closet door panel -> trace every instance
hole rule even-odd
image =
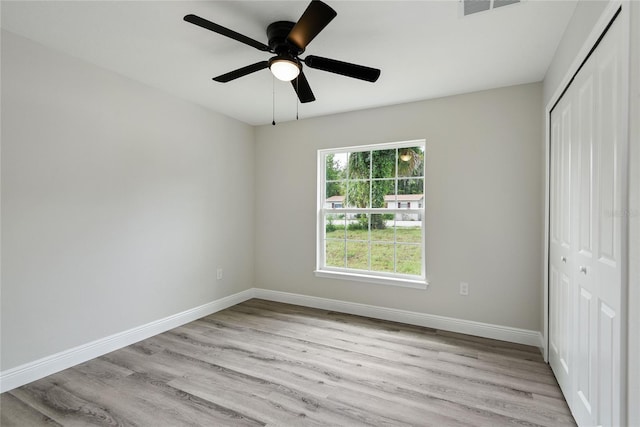
[[[596,60],[592,57],[583,67],[573,84],[576,104],[576,125],[575,158],[576,167],[575,180],[576,197],[573,224],[577,242],[576,246],[575,263],[572,267],[574,273],[577,290],[576,295],[576,332],[574,344],[576,351],[576,384],[573,408],[574,416],[584,425],[594,425],[597,411],[597,333],[598,329],[597,314],[597,289],[593,273],[595,236],[594,231],[594,201],[597,197],[594,181],[594,159],[597,154],[595,145],[596,129],[595,111],[596,97]]]
[[[550,275],[550,351],[549,360],[559,384],[565,395],[569,395],[572,387],[572,347],[573,311],[567,309],[573,298],[571,262],[572,242],[571,218],[572,212],[571,194],[572,180],[573,103],[564,98],[556,107],[551,117],[552,135],[551,158],[551,202]]]
[[[616,384],[620,384],[619,372],[616,366],[619,362],[619,352],[617,347],[619,328],[619,320],[614,309],[601,302],[599,306],[598,327],[599,331],[598,338],[598,391],[599,393],[597,405],[598,403],[597,425],[608,426],[620,425],[619,420],[620,404],[616,388]]]
[[[578,305],[578,310],[577,359],[576,364],[578,405],[581,405],[584,412],[583,418],[592,418],[594,391],[594,382],[595,378],[593,370],[594,366],[592,350],[595,339],[592,335],[594,321],[593,317],[595,311],[593,295],[585,288],[581,287],[579,292]]]
[[[596,153],[594,160],[594,174],[597,185],[594,216],[597,220],[596,258],[594,265],[593,278],[597,284],[598,306],[598,406],[597,425],[620,425],[623,407],[621,390],[624,384],[621,368],[621,349],[622,333],[621,329],[622,289],[622,221],[624,206],[622,202],[623,178],[622,164],[625,160],[625,144],[623,137],[622,52],[622,26],[617,21],[610,29],[603,39],[597,50],[597,75],[598,93],[596,107],[597,122]]]
[[[593,219],[594,185],[593,168],[595,125],[594,118],[594,69],[593,64],[587,64],[583,68],[581,78],[576,81],[578,92],[577,102],[578,106],[577,126],[578,130],[577,159],[578,174],[577,179],[577,193],[578,198],[577,205],[577,249],[582,257],[591,260],[593,256]]]

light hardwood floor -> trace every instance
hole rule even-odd
[[[1,426],[65,425],[152,426],[361,426],[487,426],[520,425],[564,426],[575,425],[555,380],[536,348],[338,313],[254,299],[0,395]]]

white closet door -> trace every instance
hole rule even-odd
[[[597,408],[594,419],[597,425],[621,425],[621,389],[624,385],[621,360],[622,270],[623,235],[622,224],[624,204],[622,191],[625,187],[623,173],[626,169],[622,166],[626,160],[626,142],[624,136],[622,77],[622,24],[616,21],[598,47],[596,77],[597,83],[596,124],[597,122],[593,164],[594,200],[592,212],[594,223],[594,246],[593,269],[582,275],[592,277],[596,294],[594,313],[597,328],[591,331],[598,338],[592,349],[596,370]]]
[[[598,295],[597,283],[594,276],[595,248],[596,240],[594,218],[595,201],[597,197],[595,182],[598,167],[593,161],[598,158],[596,135],[597,118],[597,53],[595,52],[577,76],[573,84],[573,99],[576,105],[577,115],[576,119],[577,127],[576,149],[574,155],[577,170],[575,174],[576,202],[575,220],[573,224],[573,233],[576,237],[576,251],[572,265],[576,287],[575,304],[573,312],[576,327],[573,345],[576,349],[575,372],[576,380],[575,389],[571,390],[573,397],[571,406],[575,416],[581,425],[596,425],[595,416],[597,405],[597,355],[595,351],[598,340],[596,308]]]
[[[550,178],[551,188],[550,237],[549,288],[550,302],[549,361],[563,392],[567,395],[571,389],[572,359],[571,332],[573,328],[571,313],[567,308],[572,300],[572,284],[571,255],[572,251],[571,220],[571,189],[573,118],[572,104],[565,95],[556,106],[551,117],[551,157]]]
[[[621,22],[614,22],[598,46],[579,72],[551,114],[551,144],[550,281],[550,363],[571,409],[579,425],[588,426],[598,425],[615,426],[622,423],[621,389],[624,384],[621,370],[622,244],[623,181],[625,146],[623,139],[622,46]]]

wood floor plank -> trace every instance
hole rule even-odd
[[[0,394],[0,425],[4,427],[11,427],[35,426],[44,425],[53,427],[62,425],[55,421],[11,394],[7,393]]]
[[[102,403],[83,399],[72,390],[67,389],[65,385],[50,384],[43,382],[37,381],[10,392],[10,394],[33,407],[46,416],[65,426],[104,425],[128,425],[125,421],[117,418],[108,409],[104,409]]]
[[[1,425],[128,426],[210,426],[432,426],[574,426],[574,422],[552,374],[536,348],[346,314],[254,299],[0,395]]]

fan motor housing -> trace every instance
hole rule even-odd
[[[268,44],[272,52],[282,56],[290,56],[295,57],[303,53],[305,49],[301,49],[287,41],[288,36],[295,23],[288,21],[278,21],[271,24],[267,28],[267,36],[269,41]]]

